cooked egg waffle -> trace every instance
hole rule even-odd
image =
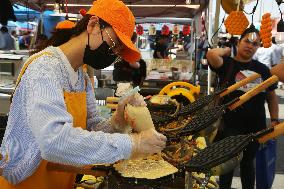
[[[113,174],[117,177],[117,181],[121,184],[123,183],[127,183],[129,185],[142,186],[140,185],[147,186],[158,186],[166,182],[173,182],[174,177],[175,179],[175,174],[178,174],[179,170],[175,167],[166,161],[160,158],[158,159],[147,158],[147,159],[128,160],[122,161],[113,165],[114,169],[114,170]]]

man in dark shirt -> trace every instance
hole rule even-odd
[[[167,56],[167,37],[165,36],[161,36],[158,40],[155,46],[155,48],[153,56],[154,59],[165,59]]]
[[[241,95],[250,89],[271,76],[269,69],[264,64],[252,59],[253,56],[260,44],[259,32],[253,26],[244,31],[237,46],[237,53],[234,58],[230,57],[231,53],[231,49],[227,47],[225,48],[218,48],[208,51],[207,56],[208,62],[212,70],[216,72],[220,80],[219,79],[221,85],[231,85],[244,78],[256,73],[260,74],[261,78],[233,92],[224,98],[224,103],[228,102]],[[278,124],[278,104],[277,97],[274,90],[278,87],[275,83],[265,91],[258,94],[236,110],[227,113],[223,116],[224,122],[224,128],[223,133],[224,137],[235,135],[254,133],[265,128],[266,126],[266,119],[264,102],[267,101],[271,119],[271,126]],[[243,151],[243,158],[240,164],[242,188],[245,189],[254,189],[255,177],[254,159],[258,147],[258,143],[252,143]],[[232,179],[233,175],[233,171],[220,176],[220,189],[227,189],[231,188]]]
[[[123,60],[120,61],[114,64],[113,76],[113,80],[119,82],[132,82],[134,86],[138,86],[142,85],[144,80],[146,76],[146,62],[142,59],[141,58],[138,62],[134,63],[129,63]],[[132,40],[133,43],[135,43],[137,38],[137,34],[134,32],[131,40]]]

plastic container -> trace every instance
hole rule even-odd
[[[94,76],[94,88],[98,88],[98,80],[96,76]]]

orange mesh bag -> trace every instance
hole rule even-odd
[[[271,47],[272,41],[272,21],[270,17],[272,15],[269,13],[267,13],[263,15],[262,18],[260,30],[260,37],[262,41],[263,46],[264,48],[268,48]]]
[[[229,34],[230,33],[232,35],[241,35],[248,26],[249,25],[249,21],[247,19],[245,15],[242,11],[232,11],[227,18],[224,23],[225,26]]]

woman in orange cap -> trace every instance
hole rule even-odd
[[[0,183],[1,189],[33,189],[37,188],[46,189],[71,189],[75,175],[69,173],[52,171],[47,169],[51,162],[68,165],[78,166],[101,163],[112,163],[122,159],[127,159],[134,155],[155,153],[161,151],[165,145],[166,137],[153,130],[147,130],[140,133],[124,134],[126,123],[124,116],[124,106],[132,97],[127,98],[121,101],[115,114],[108,120],[104,120],[99,114],[96,107],[93,90],[88,77],[82,70],[82,65],[86,63],[96,69],[101,69],[110,65],[118,56],[129,62],[136,62],[140,57],[139,52],[131,41],[131,37],[134,29],[135,23],[134,17],[129,9],[119,0],[97,0],[83,19],[76,24],[70,35],[60,36],[55,32],[46,45],[48,47],[30,57],[24,66],[19,76],[13,96],[7,126],[0,150]]]

